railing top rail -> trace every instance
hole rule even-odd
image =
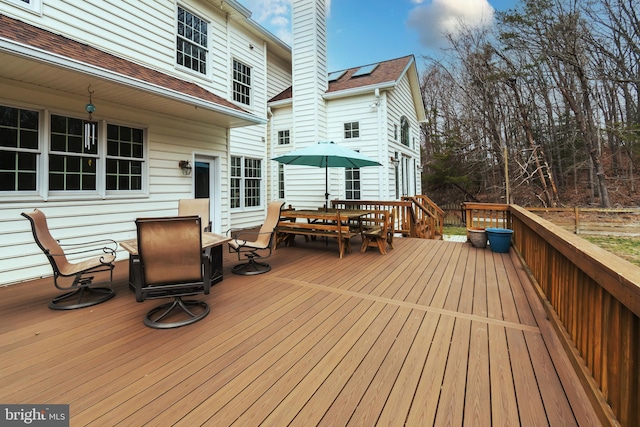
[[[596,281],[613,296],[637,315],[640,316],[640,268],[621,258],[532,213],[519,206],[511,205],[510,208],[512,215],[538,234],[583,272]]]
[[[333,205],[340,204],[363,205],[370,205],[391,206],[412,206],[412,202],[408,201],[391,201],[369,200],[332,200],[331,203]]]
[[[506,204],[488,203],[468,202],[464,202],[463,205],[465,209],[470,209],[493,210],[499,210],[508,211],[510,206]]]

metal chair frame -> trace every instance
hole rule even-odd
[[[269,203],[265,220],[258,232],[250,232],[246,230],[231,229],[226,232],[234,238],[228,244],[230,253],[237,253],[239,261],[244,256],[248,261],[235,265],[232,269],[233,273],[241,275],[253,275],[266,273],[271,270],[271,265],[256,260],[270,258],[276,242],[276,229],[284,202],[278,201],[273,201]],[[241,238],[244,236],[251,236],[254,240],[249,241]],[[266,251],[266,255],[262,255],[258,252],[264,253]]]
[[[144,325],[157,329],[176,328],[194,323],[206,317],[210,311],[209,305],[203,300],[187,300],[182,298],[201,294],[209,295],[211,286],[209,257],[202,250],[201,220],[200,216],[183,216],[179,217],[141,218],[136,220],[138,243],[138,254],[140,277],[135,281],[134,286],[137,301],[142,302],[149,299],[173,298],[172,302],[163,304],[148,311],[144,318]],[[187,243],[185,263],[181,265],[180,257],[185,254],[175,254],[175,260],[152,260],[151,256],[158,256],[155,252],[171,253],[176,245],[176,239],[180,239],[180,234],[176,234],[176,227],[185,233],[182,237],[193,242],[192,248]],[[171,267],[173,277],[164,277],[151,269],[159,262]],[[147,248],[147,231],[157,240]],[[195,265],[188,264],[199,260],[199,274],[195,275]],[[164,321],[171,316],[183,318],[173,321]],[[184,278],[179,278],[184,271]]]
[[[69,310],[87,307],[99,304],[115,297],[115,292],[111,287],[93,286],[93,274],[106,271],[110,272],[109,283],[113,282],[113,272],[116,255],[117,244],[114,240],[106,239],[76,243],[62,243],[51,236],[45,214],[37,209],[31,212],[23,212],[21,215],[28,219],[30,223],[35,242],[46,256],[53,270],[54,284],[56,288],[66,292],[49,302],[48,307],[55,310]],[[74,277],[70,286],[61,285],[59,278]],[[89,255],[94,255],[90,258],[82,260],[76,263],[69,262],[67,256],[85,258]],[[94,256],[100,251],[100,255]]]

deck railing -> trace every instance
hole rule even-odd
[[[586,390],[604,425],[640,426],[640,406],[637,399],[640,394],[640,268],[582,239],[568,231],[518,206],[486,204],[486,215],[482,212],[484,204],[471,204],[466,223],[510,228],[514,230],[512,242],[523,261],[552,322]]]
[[[377,201],[355,200],[331,200],[331,206],[335,209],[354,209],[383,210],[396,209],[396,213],[394,223],[394,229],[395,233],[400,233],[409,237],[419,237],[416,226],[416,219],[413,207],[413,203],[409,201]]]
[[[437,234],[438,235],[442,236],[444,223],[444,211],[439,207],[429,198],[423,195],[418,195],[411,197],[403,197],[403,200],[408,200],[413,202],[416,208],[416,219],[418,224],[422,224],[424,230],[422,233],[427,237],[431,239],[435,239]]]
[[[465,202],[463,205],[466,227],[469,228],[510,228],[510,215],[509,206],[505,204],[493,204],[487,203]]]

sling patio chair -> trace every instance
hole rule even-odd
[[[231,229],[226,233],[233,238],[228,242],[230,253],[237,253],[239,261],[243,256],[247,258],[247,262],[235,265],[232,269],[232,273],[243,275],[252,275],[265,273],[271,270],[271,266],[266,263],[256,261],[256,258],[263,259],[270,257],[276,243],[276,227],[279,221],[282,207],[285,204],[281,201],[273,201],[268,204],[266,218],[260,229],[257,233],[244,230],[235,230]],[[254,240],[244,240],[250,238]]]
[[[35,242],[46,256],[53,270],[54,287],[66,292],[49,302],[48,307],[55,310],[68,310],[82,308],[95,305],[108,300],[115,296],[115,292],[111,287],[93,286],[94,273],[110,271],[109,285],[112,281],[117,245],[115,241],[107,239],[96,241],[79,241],[75,243],[63,243],[53,238],[50,232],[45,214],[41,210],[36,209],[30,212],[24,212],[20,214],[29,220]],[[70,285],[60,278],[74,277]],[[73,263],[69,258],[75,259],[79,260]]]
[[[149,327],[159,329],[174,328],[194,323],[206,317],[210,311],[208,304],[201,300],[187,300],[182,298],[201,294],[208,295],[211,287],[210,278],[210,262],[202,250],[201,218],[197,216],[179,217],[139,218],[136,221],[138,254],[140,264],[141,278],[133,283],[137,302],[142,302],[150,299],[173,298],[172,302],[163,304],[152,309],[144,316],[144,324]]]
[[[201,219],[202,232],[212,232],[212,224],[210,214],[210,198],[197,198],[195,199],[178,199],[178,216],[199,216]],[[214,251],[222,250],[219,248],[212,248],[210,247],[203,250],[204,253],[210,261],[211,265],[210,271],[212,275],[211,279],[212,283],[220,281],[220,279],[222,272],[222,265],[216,265]]]
[[[178,200],[178,216],[200,216],[203,232],[211,231],[212,224],[210,218],[210,198],[197,198],[195,199],[182,199]]]

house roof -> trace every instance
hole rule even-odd
[[[328,83],[328,87],[327,94],[343,91],[348,91],[366,87],[374,87],[391,83],[397,83],[414,61],[413,55],[409,55],[400,58],[379,62],[372,72],[368,74],[357,76],[357,72],[362,68],[376,65],[372,64],[364,65],[330,73],[330,75],[339,75],[339,78]],[[289,87],[268,101],[271,102],[280,101],[292,98],[293,93],[292,87]]]
[[[130,106],[213,123],[223,126],[232,127],[263,123],[264,121],[224,98],[196,84],[147,67],[103,51],[91,46],[34,26],[0,13],[0,76],[6,78],[85,96],[88,84],[94,84],[96,79],[101,80],[102,90],[96,90],[95,98]],[[72,78],[68,73],[81,75]]]

